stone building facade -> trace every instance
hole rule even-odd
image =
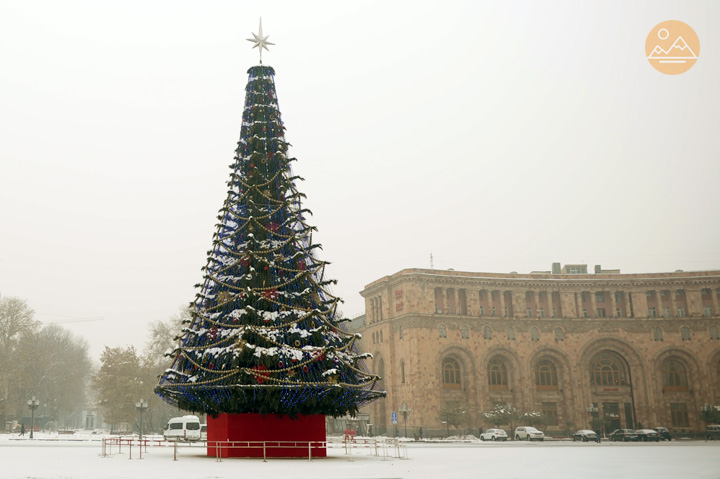
[[[595,273],[588,274],[586,265],[554,265],[551,271],[522,274],[479,273],[428,269],[407,269],[371,282],[362,292],[367,312],[355,323],[363,337],[359,348],[374,355],[367,365],[382,378],[387,398],[370,404],[366,409],[376,434],[416,433],[422,427],[426,436],[445,434],[449,427],[442,422],[442,412],[451,404],[461,405],[469,414],[467,428],[489,427],[478,413],[506,403],[524,410],[543,412],[548,422],[546,429],[551,434],[589,427],[593,415],[604,417],[614,429],[665,426],[677,432],[701,431],[704,427],[698,414],[703,404],[720,404],[720,271],[627,274],[595,267]]]

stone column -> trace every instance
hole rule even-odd
[[[596,291],[589,291],[590,299],[590,306],[589,317],[595,318],[598,317],[597,310],[596,295]]]
[[[623,291],[623,297],[624,301],[625,311],[624,313],[625,317],[633,317],[633,313],[630,306],[630,299],[629,292],[627,291]]]
[[[576,315],[577,318],[583,318],[582,309],[581,293],[575,292],[574,295]]]
[[[685,294],[689,317],[698,317],[702,316],[703,310],[702,306],[702,302],[701,289],[697,288],[692,289],[686,289]]]
[[[633,291],[630,293],[632,296],[632,300],[634,315],[634,317],[639,318],[648,318],[648,312],[647,291]]]
[[[611,311],[609,316],[612,317],[617,317],[616,311],[617,309],[617,304],[615,298],[616,291],[612,291],[608,294],[610,294],[610,305]]]
[[[511,294],[513,299],[513,315],[516,317],[525,317],[526,315],[527,304],[525,300],[525,290],[521,291],[513,290]]]
[[[676,294],[675,289],[670,289],[669,291],[670,303],[670,308],[671,318],[673,318],[677,316],[676,300]]]

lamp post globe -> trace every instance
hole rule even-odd
[[[401,412],[403,416],[404,422],[404,437],[407,437],[407,418],[408,414],[413,410],[407,406],[407,403],[403,402],[401,407],[399,408],[399,412]]]
[[[143,432],[143,415],[144,411],[148,409],[148,404],[145,400],[141,399],[135,403],[135,407],[137,408],[140,413],[140,425],[139,423],[140,434],[139,439],[142,440]]]
[[[31,422],[30,435],[30,439],[34,439],[34,414],[35,410],[39,407],[40,403],[36,398],[35,396],[31,396],[33,397],[27,401],[27,404],[31,411]]]
[[[585,409],[593,418],[600,420],[600,414],[599,416],[600,408],[596,405],[592,403]],[[600,429],[599,434],[604,437],[605,433],[605,421],[603,420],[600,424]]]

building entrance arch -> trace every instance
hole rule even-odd
[[[606,434],[620,428],[636,429],[638,423],[635,405],[635,400],[637,388],[637,378],[633,378],[633,372],[640,369],[631,367],[632,361],[628,359],[628,351],[623,350],[622,345],[608,343],[604,344],[598,344],[590,351],[586,352],[587,361],[583,362],[586,369],[585,381],[589,382],[590,404],[586,406],[586,410],[590,417],[591,426]]]

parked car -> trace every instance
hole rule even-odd
[[[720,425],[707,425],[706,428],[706,439],[711,440],[720,440]]]
[[[672,440],[672,436],[670,432],[667,428],[663,427],[654,427],[653,429],[658,432],[659,435],[661,440],[666,440],[670,441]]]
[[[483,441],[487,440],[494,441],[506,441],[508,437],[505,430],[501,429],[488,429],[480,435],[480,440]]]
[[[637,441],[638,437],[634,430],[628,429],[617,429],[610,433],[609,438],[612,441],[625,441],[623,442],[632,441]]]
[[[660,442],[660,436],[657,431],[650,429],[640,429],[635,431],[637,435],[637,440],[645,442],[651,441]]]
[[[525,440],[531,441],[533,440],[544,441],[544,433],[533,427],[528,426],[526,427],[516,427],[514,436],[516,441]]]
[[[193,442],[201,440],[201,426],[199,418],[194,415],[184,415],[186,416],[171,418],[168,422],[164,429],[163,434],[164,438],[168,440]]]
[[[591,441],[595,442],[597,439],[597,435],[594,431],[590,430],[579,430],[572,435],[572,441],[579,441],[586,442]]]

